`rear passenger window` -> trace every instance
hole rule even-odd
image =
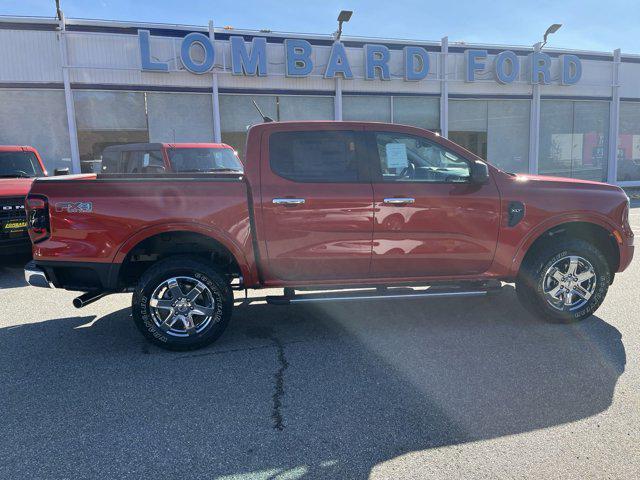
[[[164,164],[160,150],[153,150],[151,151],[134,151],[124,152],[124,167],[122,173],[159,173],[159,170],[164,171]]]
[[[356,142],[356,133],[351,131],[296,131],[294,132],[278,132],[271,135],[269,141],[270,166],[273,172],[280,176],[294,181],[335,183],[344,182],[357,182],[359,179]]]

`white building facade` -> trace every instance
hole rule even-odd
[[[108,145],[136,142],[226,142],[243,154],[247,127],[262,120],[251,103],[254,99],[266,115],[278,120],[367,120],[407,124],[437,131],[505,170],[606,181],[624,186],[640,186],[640,56],[613,52],[590,52],[522,47],[449,43],[445,37],[439,42],[344,37],[338,42],[329,35],[287,34],[206,27],[96,21],[0,17],[0,144],[31,145],[38,149],[49,169],[68,166],[74,171],[90,169]]]

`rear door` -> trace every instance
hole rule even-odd
[[[373,276],[404,278],[477,274],[488,270],[493,260],[499,229],[499,195],[492,177],[485,185],[471,184],[469,180],[471,160],[433,135],[427,137],[425,132],[407,127],[380,126],[368,128],[369,156],[373,179],[375,216],[371,272]]]
[[[270,281],[360,279],[369,276],[373,227],[373,194],[367,166],[362,157],[365,147],[362,128],[336,125],[312,127],[308,126],[290,127],[278,132],[278,127],[264,134],[261,145],[261,203],[264,249],[268,258],[268,269],[265,280]]]

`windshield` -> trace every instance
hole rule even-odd
[[[7,152],[0,152],[0,178],[17,178],[22,177],[27,178],[39,176],[43,176],[44,173],[34,153],[33,152],[17,151],[11,151]]]
[[[229,148],[179,148],[168,151],[173,172],[202,172],[225,171],[234,171],[243,172],[243,166],[233,150]]]

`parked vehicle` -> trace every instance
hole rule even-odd
[[[287,122],[258,124],[248,131],[245,173],[229,171],[167,175],[80,175],[62,179],[38,179],[28,198],[29,230],[34,246],[34,261],[25,268],[29,284],[88,292],[74,300],[78,308],[112,292],[133,291],[133,318],[140,331],[153,343],[171,349],[193,349],[213,342],[225,330],[233,307],[232,289],[284,287],[284,295],[267,297],[269,303],[285,304],[311,301],[484,295],[503,281],[516,283],[518,297],[532,312],[555,321],[577,321],[588,317],[600,306],[616,273],[627,269],[633,254],[633,234],[628,222],[629,200],[619,187],[595,182],[505,173],[437,134],[413,127],[379,123],[345,122]],[[304,290],[320,290],[326,293],[308,293]]]
[[[168,172],[181,173],[188,172],[193,173],[225,170],[242,171],[242,165],[235,151],[231,146],[221,143],[139,143],[105,147],[102,156],[101,173],[164,173]]]
[[[31,243],[27,231],[27,222],[24,205],[26,196],[35,177],[40,176],[46,176],[47,172],[36,149],[28,146],[0,146],[0,255],[7,255],[24,252],[28,253],[31,249]]]

